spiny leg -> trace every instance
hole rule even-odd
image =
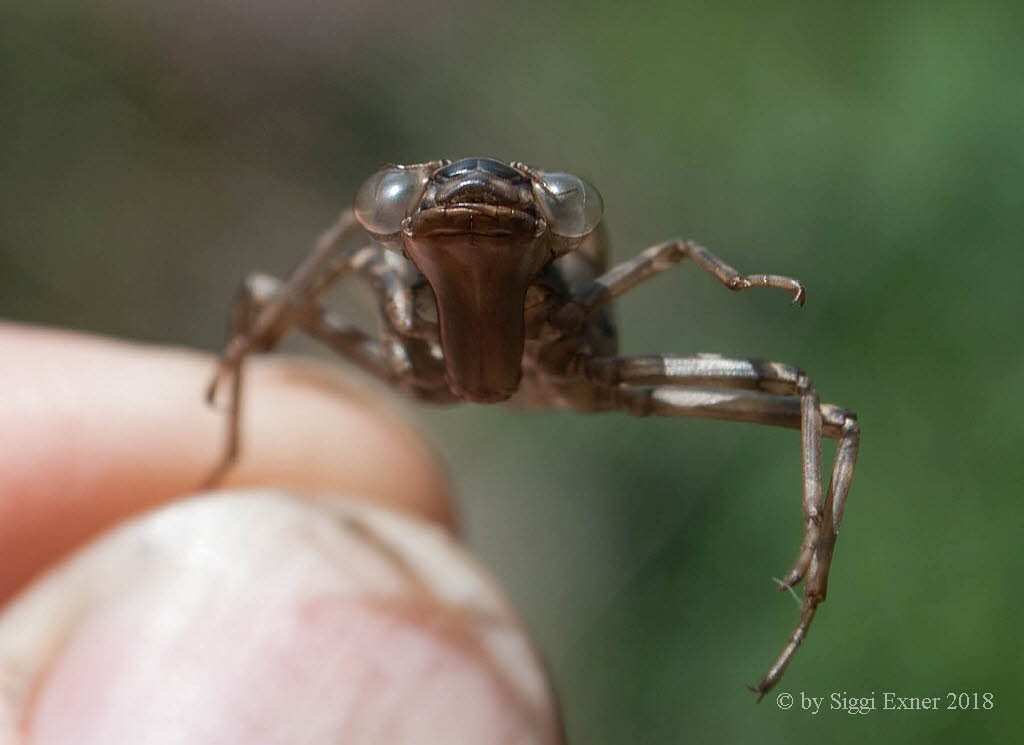
[[[237,293],[231,307],[229,322],[228,341],[206,393],[207,402],[212,405],[215,401],[218,388],[225,377],[229,379],[230,386],[226,412],[227,424],[223,448],[219,459],[202,483],[201,488],[211,488],[217,485],[239,455],[239,440],[243,363],[245,355],[253,348],[249,336],[255,313],[253,298],[249,285],[251,278],[247,278]]]
[[[808,377],[795,367],[775,362],[747,359],[728,359],[715,355],[701,355],[689,358],[658,356],[622,358],[595,358],[588,360],[585,368],[588,378],[604,385],[617,385],[623,383],[634,385],[683,385],[762,390],[800,396],[800,422],[802,449],[804,537],[796,562],[780,583],[780,589],[788,589],[796,584],[804,574],[812,552],[810,547],[816,542],[823,507],[821,450],[822,426],[820,403],[815,389]]]
[[[600,308],[645,280],[666,270],[686,258],[690,258],[731,290],[738,291],[754,287],[770,287],[787,291],[793,295],[793,303],[805,304],[807,291],[801,281],[781,275],[759,274],[743,275],[708,249],[692,241],[673,239],[650,247],[632,259],[622,262],[584,286],[555,316],[553,323],[567,333],[577,329]],[[795,367],[757,361],[758,365],[780,368],[755,375],[762,385],[773,383],[782,384],[784,392],[797,393],[801,396],[802,412],[804,491],[804,512],[808,527],[803,545],[794,566],[780,583],[780,589],[788,589],[801,580],[811,556],[809,545],[813,541],[819,519],[815,517],[822,510],[821,467],[821,425],[817,395],[808,378],[797,379]],[[676,370],[673,379],[683,383],[679,376],[703,378],[701,385],[709,385],[711,380],[726,376],[731,380],[727,387],[745,387],[738,382],[738,378],[752,379],[753,371],[736,369],[755,361],[745,360],[726,361],[720,357],[715,370]],[[663,358],[638,358],[656,366],[662,363]],[[632,362],[634,375],[638,362],[635,358]],[[678,364],[682,358],[671,358]]]
[[[777,363],[706,356],[687,358],[654,356],[634,358],[593,358],[584,363],[584,376],[607,391],[610,405],[638,416],[651,415],[701,417],[768,424],[800,429],[802,433],[805,532],[799,557],[781,585],[788,589],[806,575],[800,619],[783,650],[755,689],[761,697],[779,680],[805,636],[819,604],[824,601],[834,545],[853,474],[859,440],[859,428],[852,413],[830,404],[821,405],[809,379],[795,368]],[[821,435],[837,438],[839,442],[828,490],[822,500],[821,479]]]
[[[785,591],[801,581],[812,555],[812,547],[817,541],[823,507],[821,451],[822,428],[821,407],[815,388],[807,376],[795,367],[775,362],[747,359],[727,359],[717,355],[700,355],[690,358],[655,356],[624,358],[595,358],[588,361],[586,367],[588,377],[605,385],[624,383],[635,385],[683,385],[762,390],[800,396],[800,423],[802,448],[804,536],[797,560],[778,585]]]
[[[823,502],[822,485],[822,420],[818,395],[806,376],[800,376],[797,386],[801,404],[801,415],[803,494],[803,514],[805,522],[804,536],[801,547],[794,565],[779,584],[780,590],[788,590],[802,579],[813,556],[814,548],[819,542],[824,510],[826,506]]]
[[[242,373],[245,358],[249,353],[271,351],[303,313],[305,308],[342,275],[358,269],[371,258],[376,249],[368,246],[357,250],[342,250],[342,243],[360,229],[351,211],[346,209],[335,223],[319,237],[312,251],[296,268],[285,282],[278,284],[272,293],[260,293],[260,283],[266,284],[266,275],[255,275],[244,282],[233,304],[230,316],[228,340],[206,394],[207,402],[214,403],[219,386],[227,379],[230,383],[227,432],[221,458],[204,482],[204,488],[216,485],[238,457],[241,408]]]
[[[327,309],[312,299],[303,306],[297,309],[293,318],[293,326],[302,331],[371,374],[390,381],[390,372],[381,341]],[[282,282],[276,278],[263,274],[253,274],[246,279],[245,286],[251,300],[256,306],[263,306],[273,301],[282,291]]]
[[[840,431],[836,457],[826,497],[817,543],[811,546],[811,556],[806,568],[805,595],[798,623],[782,651],[757,686],[749,687],[758,694],[759,701],[779,680],[805,637],[817,608],[826,599],[828,578],[836,539],[857,456],[860,431],[855,417],[847,411]]]
[[[244,283],[232,306],[228,339],[218,364],[217,370],[207,390],[207,401],[214,402],[218,387],[226,377],[235,378],[244,358],[250,351],[265,351],[276,346],[293,322],[291,315],[309,300],[320,295],[340,276],[353,270],[366,251],[342,251],[342,244],[360,229],[350,208],[343,212],[335,223],[319,236],[310,254],[296,267],[273,299],[255,309],[248,300]]]
[[[576,328],[600,307],[628,291],[638,284],[668,269],[684,259],[689,258],[714,276],[730,290],[739,291],[755,287],[769,287],[785,290],[793,295],[793,303],[804,305],[806,298],[806,289],[800,281],[786,276],[770,274],[754,274],[744,275],[706,248],[690,240],[673,239],[652,246],[631,259],[616,265],[581,289],[570,303],[564,306],[554,319],[556,325],[565,329]]]
[[[382,343],[365,332],[326,310],[312,298],[290,315],[291,325],[303,331],[373,375],[388,381],[391,377]],[[279,280],[266,274],[253,274],[245,279],[232,310],[232,338],[249,338],[248,352],[268,352],[280,341],[280,334],[260,339],[252,336],[252,320],[258,317],[263,309],[272,305],[284,290],[284,284]],[[222,457],[205,482],[205,486],[214,486],[239,456],[241,417],[241,390],[245,356],[239,358],[230,375],[231,386],[227,414],[227,431]]]

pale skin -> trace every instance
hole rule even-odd
[[[48,329],[0,324],[4,423],[0,425],[0,593],[7,604],[0,614],[0,744],[130,741],[212,743],[252,742],[347,743],[380,742],[384,725],[392,743],[428,742],[440,730],[452,741],[559,743],[558,715],[527,641],[491,583],[481,578],[479,608],[434,602],[417,587],[442,583],[454,566],[474,578],[478,570],[450,541],[456,525],[443,470],[411,427],[375,395],[319,366],[284,360],[253,367],[249,382],[260,394],[246,421],[247,453],[230,477],[230,486],[273,485],[275,492],[183,501],[206,471],[220,432],[218,415],[197,404],[194,393],[212,361],[190,350],[149,347]],[[522,667],[506,670],[490,661],[485,648],[468,645],[474,623],[507,624]],[[428,582],[433,558],[448,551],[444,572]],[[449,709],[469,698],[477,717],[455,716]],[[132,519],[159,505],[172,505],[143,521]],[[379,682],[368,695],[362,673]],[[99,536],[98,546],[80,553],[83,543]],[[39,576],[63,557],[62,569]],[[358,691],[360,706],[343,706]],[[358,501],[336,499],[331,494],[352,494]],[[300,501],[291,494],[322,494]]]

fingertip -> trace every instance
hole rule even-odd
[[[63,331],[0,324],[0,347],[4,348],[3,387],[5,417],[0,422],[0,545],[4,545],[4,561],[0,568],[0,600],[59,555],[124,517],[196,491],[217,460],[225,435],[223,414],[204,404],[203,393],[216,367],[213,357],[190,350],[148,346]],[[304,492],[352,494],[430,519],[453,530],[456,522],[444,469],[404,415],[368,386],[355,384],[325,365],[284,359],[256,359],[247,378],[242,441],[243,455],[224,481],[228,485],[269,485]]]
[[[337,743],[527,742],[548,745],[561,742],[561,726],[553,694],[526,634],[491,579],[438,526],[374,505],[329,496],[316,503],[272,490],[243,490],[186,500],[127,523],[46,576],[0,616],[0,671],[10,673],[0,691],[0,741],[5,742],[5,724],[21,721],[32,742],[251,742],[255,731],[261,743]]]

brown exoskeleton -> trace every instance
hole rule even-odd
[[[635,258],[607,269],[600,194],[574,175],[481,157],[381,168],[361,186],[352,208],[321,236],[312,252],[284,282],[262,274],[249,276],[233,309],[231,334],[208,394],[211,401],[224,378],[231,379],[228,435],[223,457],[210,479],[215,483],[238,456],[241,376],[245,355],[272,350],[291,327],[299,328],[375,376],[421,401],[497,403],[505,400],[591,412],[619,411],[631,414],[727,419],[800,429],[802,443],[804,536],[796,562],[779,585],[785,590],[806,579],[799,621],[779,656],[753,690],[762,696],[779,680],[803,640],[826,590],[830,563],[857,456],[859,430],[854,413],[831,404],[821,404],[812,382],[797,368],[781,363],[710,355],[619,357],[608,304],[642,281],[688,257],[732,291],[764,286],[784,290],[803,305],[806,290],[798,280],[776,275],[743,275],[697,243],[675,239],[650,247]],[[383,330],[374,337],[324,309],[317,300],[337,279],[352,272],[367,280],[379,295]],[[830,483],[822,489],[822,436],[839,440]],[[368,234],[372,242],[349,240]]]

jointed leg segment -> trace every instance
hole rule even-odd
[[[268,351],[276,346],[293,323],[295,313],[310,300],[319,296],[340,276],[356,268],[362,252],[342,252],[342,244],[357,231],[358,225],[350,209],[341,214],[337,222],[320,235],[311,253],[296,268],[275,294],[260,303],[255,303],[247,281],[243,286],[233,305],[228,340],[216,373],[207,391],[207,400],[213,402],[218,387],[225,377],[237,378],[243,358],[251,352]]]
[[[785,290],[793,295],[793,303],[803,305],[806,299],[806,289],[800,281],[786,276],[769,274],[757,274],[743,275],[708,249],[690,240],[673,239],[650,247],[632,259],[622,262],[595,279],[580,291],[570,304],[566,305],[554,323],[566,327],[577,325],[600,307],[628,291],[641,282],[670,268],[687,257],[714,276],[730,290],[739,291],[755,287],[768,287]]]
[[[825,599],[832,554],[855,465],[860,431],[853,413],[830,404],[821,404],[810,380],[795,368],[779,363],[705,356],[686,358],[656,356],[631,358],[592,358],[585,363],[584,373],[593,383],[606,389],[610,407],[640,416],[652,415],[712,418],[759,423],[801,429],[804,535],[797,560],[780,585],[786,590],[806,577],[800,618],[788,642],[755,689],[761,696],[779,680],[805,636],[818,606]],[[828,489],[823,495],[821,439],[825,435],[839,441]]]
[[[329,314],[318,305],[317,299],[342,275],[363,269],[373,259],[373,247],[345,251],[341,245],[359,228],[351,212],[346,210],[335,224],[320,236],[311,254],[299,264],[285,282],[256,273],[245,280],[232,307],[228,340],[207,391],[207,400],[213,403],[221,383],[227,380],[230,386],[227,416],[227,433],[222,456],[203,484],[208,487],[217,484],[239,456],[241,396],[244,361],[249,354],[270,351],[278,345],[290,328],[296,325],[372,372],[384,375],[385,367],[379,343],[363,332]]]
[[[796,561],[779,586],[787,590],[806,577],[800,619],[782,651],[755,689],[761,696],[779,680],[805,636],[818,606],[825,598],[832,553],[854,469],[859,441],[859,429],[854,414],[830,404],[821,404],[811,381],[796,368],[778,363],[707,356],[688,358],[658,356],[634,358],[593,358],[584,362],[584,376],[604,391],[608,406],[637,415],[690,416],[752,422],[801,429],[804,535]],[[649,248],[631,260],[619,264],[584,287],[555,317],[554,324],[569,333],[579,328],[601,306],[685,258],[690,258],[731,290],[741,290],[753,287],[773,287],[791,292],[794,303],[804,304],[807,292],[800,281],[780,275],[743,275],[705,248],[691,241],[671,240]],[[828,489],[822,494],[822,435],[839,440]]]
[[[313,299],[289,313],[287,325],[282,323],[261,334],[255,325],[267,308],[273,307],[283,293],[283,282],[265,274],[254,274],[247,277],[239,291],[232,309],[229,342],[207,395],[212,404],[219,384],[224,377],[228,378],[230,390],[227,406],[227,432],[221,458],[204,483],[208,487],[217,484],[239,455],[241,417],[241,394],[245,359],[249,354],[271,351],[280,341],[291,326],[297,327],[370,372],[386,378],[387,368],[380,341],[325,310]]]

